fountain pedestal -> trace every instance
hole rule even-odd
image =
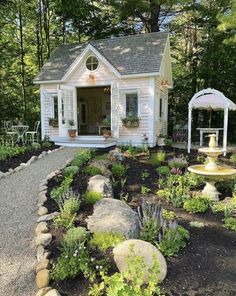
[[[208,163],[205,165],[195,165],[188,167],[188,171],[201,175],[205,178],[206,184],[202,192],[203,194],[208,196],[212,201],[219,201],[219,197],[220,193],[218,191],[215,186],[215,183],[223,179],[231,177],[235,174],[236,174],[236,170],[230,167],[223,166],[219,165],[217,165],[217,157],[227,151],[222,149],[216,148],[215,134],[211,134],[210,136],[209,134],[210,139],[209,144],[209,148],[200,148],[198,151],[203,153],[207,155],[208,159]]]

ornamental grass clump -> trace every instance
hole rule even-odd
[[[155,166],[159,166],[160,165],[165,161],[165,156],[166,158],[165,152],[161,151],[156,152],[158,153],[152,155],[150,161],[151,164]]]
[[[103,252],[110,248],[114,248],[116,245],[125,240],[125,238],[123,235],[111,232],[96,232],[98,233],[94,233],[92,238],[89,243],[90,247],[93,249],[98,249]]]
[[[67,167],[63,170],[63,172],[64,176],[68,177],[72,177],[76,175],[79,170],[78,166],[69,166]]]
[[[127,168],[126,166],[119,163],[116,163],[112,164],[112,170],[111,168],[113,176],[117,178],[121,178],[126,174]]]
[[[96,202],[101,200],[103,197],[103,195],[101,193],[93,191],[86,191],[83,197],[83,201],[85,204],[92,205],[96,203]]]

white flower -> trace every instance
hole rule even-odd
[[[101,269],[104,267],[100,266],[100,270]]]
[[[91,262],[93,262],[95,259],[96,258],[91,258]]]
[[[100,266],[96,265],[96,269],[99,269],[99,267]]]
[[[65,258],[68,258],[68,255],[66,255]]]

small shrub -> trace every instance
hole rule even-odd
[[[186,211],[193,213],[202,213],[206,211],[209,208],[210,202],[209,198],[207,196],[203,196],[198,194],[194,196],[194,197],[190,199],[185,201],[183,207]]]
[[[163,254],[165,256],[169,257],[178,254],[180,250],[184,248],[186,245],[186,241],[189,240],[189,232],[184,227],[180,226],[176,227],[178,228],[170,228],[165,231],[162,241],[158,244],[158,247]]]
[[[222,202],[213,202],[215,203],[211,204],[211,209],[213,213],[215,213],[224,212],[226,204]]]
[[[114,176],[115,177],[120,178],[124,176],[126,174],[127,168],[126,166],[118,163],[114,163],[112,166],[112,173]]]
[[[150,174],[147,170],[145,170],[141,173],[141,177],[142,181],[144,181],[149,178]]]
[[[35,150],[41,149],[41,147],[40,143],[36,142],[33,142],[31,145],[32,149]]]
[[[99,233],[94,233],[92,238],[89,243],[91,247],[91,248],[95,249],[98,248],[99,250],[104,252],[105,251],[109,248],[115,247],[116,245],[125,240],[125,238],[123,235],[110,232],[97,232]]]
[[[159,176],[163,176],[163,177],[168,175],[170,172],[170,170],[168,166],[161,166],[157,168],[156,167],[156,171]]]
[[[65,201],[63,207],[63,211],[64,211],[72,215],[76,213],[79,209],[80,205],[80,201],[75,197],[71,197],[71,198]]]
[[[69,166],[67,167],[63,170],[64,176],[69,177],[69,176],[72,177],[76,175],[79,169],[77,166]]]
[[[235,153],[231,155],[230,160],[233,164],[236,164],[236,153]]]
[[[162,214],[164,219],[168,220],[173,221],[176,219],[176,216],[174,212],[173,211],[169,211],[165,209],[163,209]]]
[[[45,137],[42,143],[41,144],[42,148],[50,148],[52,145],[52,141],[51,143],[48,137]]]
[[[85,150],[81,151],[75,155],[74,159],[71,164],[72,166],[76,166],[80,168],[81,166],[87,162],[93,157],[94,157],[94,151],[90,150]]]
[[[166,146],[170,147],[174,144],[173,143],[172,139],[169,138],[165,138],[164,142]]]
[[[179,168],[173,167],[171,170],[171,174],[176,175],[182,175],[183,173],[181,169]]]
[[[91,166],[87,166],[84,170],[84,172],[90,176],[101,175],[102,175],[102,171],[98,168],[94,166],[90,165]]]
[[[103,153],[105,154],[95,156],[95,159],[98,160],[107,160],[108,158],[108,153]]]
[[[171,168],[177,168],[181,169],[182,168],[186,168],[188,164],[187,160],[183,157],[174,157],[174,158],[168,161],[168,166]]]
[[[151,164],[155,166],[158,166],[165,161],[165,152],[161,151],[156,152],[158,153],[152,155],[150,161]]]
[[[236,218],[232,217],[227,217],[229,218],[225,218],[224,221],[224,227],[230,230],[236,231]]]
[[[103,198],[103,195],[101,193],[92,191],[86,191],[83,197],[83,200],[85,204],[91,205],[95,204],[95,203]]]
[[[197,158],[197,162],[204,164],[206,160],[206,157],[203,155],[198,155]]]
[[[72,249],[78,247],[87,240],[88,236],[88,232],[87,232],[86,228],[82,227],[71,227],[64,236],[62,244],[65,249],[69,248]]]

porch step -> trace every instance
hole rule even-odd
[[[116,141],[114,140],[110,140],[106,141],[105,142],[103,138],[99,140],[88,140],[90,139],[82,140],[77,138],[76,140],[61,140],[55,141],[55,144],[61,146],[67,147],[71,147],[90,148],[106,148],[111,147],[116,145]]]

